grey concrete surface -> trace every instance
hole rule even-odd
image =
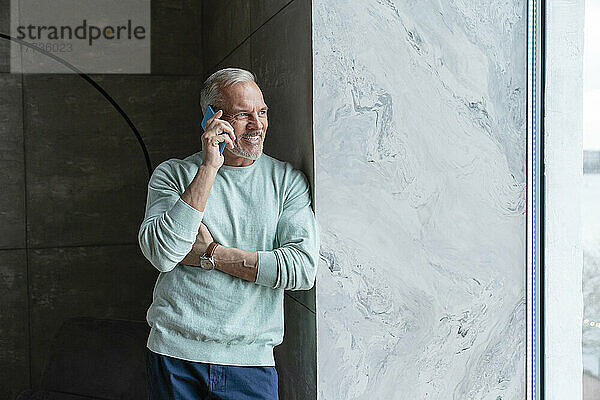
[[[202,36],[202,53],[204,70],[217,70],[216,65],[220,63],[239,46],[250,37],[252,33],[272,18],[283,8],[288,4],[293,3],[289,0],[267,0],[263,1],[235,0],[224,2],[216,0],[204,0],[202,4],[202,20],[203,32],[209,33]]]
[[[25,248],[25,198],[23,144],[23,129],[21,91],[21,75],[7,74],[0,74],[0,117],[0,168],[0,186],[3,192],[0,198],[0,244],[0,248]]]
[[[21,76],[7,73],[0,73],[0,150],[0,186],[2,190],[0,197],[0,250],[0,278],[0,291],[2,299],[0,303],[0,399],[15,398],[22,390],[29,388],[29,340],[27,286],[27,264],[25,246],[25,199],[22,108],[21,93]],[[0,71],[5,72],[1,58],[4,53],[0,45]]]
[[[275,348],[275,355],[280,387],[279,394],[281,400],[303,400],[316,399],[316,371],[317,365],[315,343],[316,321],[316,315],[308,310],[300,303],[286,296],[284,304],[284,310],[286,319],[283,344]]]
[[[184,0],[175,1],[167,0],[153,0],[151,8],[151,71],[153,75],[193,75],[202,73],[202,55],[200,38],[202,37],[201,10],[199,2]]]
[[[250,16],[251,16],[250,29],[253,32],[275,15],[279,13],[286,5],[291,4],[296,0],[262,0],[260,1],[251,1]]]
[[[0,399],[13,399],[22,391],[29,387],[29,350],[28,346],[29,340],[27,288],[27,267],[26,252],[23,248],[18,250],[0,250],[0,292],[2,296],[0,303],[0,342],[1,346],[0,355]]]
[[[74,316],[86,316],[98,318],[138,320],[145,320],[145,313],[152,300],[152,290],[158,274],[148,263],[141,253],[137,244],[116,246],[96,246],[40,249],[29,250],[30,287],[32,386],[37,387],[40,382],[44,367],[48,359],[51,342],[63,321]]]
[[[202,20],[203,32],[206,32],[202,36],[202,50],[203,64],[206,70],[210,70],[230,53],[244,40],[250,35],[250,16],[251,2],[248,0],[235,0],[224,2],[217,0],[202,1]]]
[[[217,64],[215,67],[205,70],[204,75],[204,80],[211,74],[216,71],[223,68],[234,67],[252,70],[252,61],[250,41],[248,40],[237,47],[235,51],[231,53]]]
[[[135,136],[122,118],[103,97],[76,75],[25,75],[24,82],[28,209],[28,238],[30,247],[41,247],[96,244],[136,243],[140,223],[143,218],[148,173],[143,152]],[[154,167],[167,158],[185,156],[198,150],[200,118],[197,103],[198,79],[185,77],[113,76],[94,76],[97,82],[107,90],[123,108],[135,124],[146,144]]]
[[[10,0],[0,0],[0,32],[4,33],[9,34],[10,26]],[[10,71],[10,42],[4,39],[0,39],[0,73],[2,73]]]

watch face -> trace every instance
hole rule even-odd
[[[214,268],[214,266],[209,258],[202,258],[200,262],[203,269],[207,269],[209,270]]]

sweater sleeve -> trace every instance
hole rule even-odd
[[[195,241],[203,217],[203,213],[182,200],[171,168],[167,160],[156,168],[149,181],[145,214],[138,233],[138,243],[143,254],[155,268],[162,272],[170,272],[190,252]]]
[[[288,290],[306,290],[312,288],[314,284],[319,254],[319,233],[314,213],[312,209],[308,182],[304,174],[298,170],[293,170],[294,176],[285,196],[284,204],[277,225],[276,243],[278,247],[271,251],[258,251],[258,267],[256,283],[264,286],[268,286],[274,289],[281,288]]]

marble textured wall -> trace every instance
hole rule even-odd
[[[321,264],[317,278],[318,388],[320,400],[357,399],[478,399],[504,400],[525,398],[525,274],[526,34],[526,1],[516,0],[501,3],[457,0],[412,2],[387,0],[367,1],[313,0],[314,116],[316,175],[316,211],[322,234]]]

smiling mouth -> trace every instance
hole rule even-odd
[[[251,135],[243,136],[242,139],[244,141],[251,144],[255,145],[259,144],[261,139],[261,135],[259,134],[255,134],[257,135]]]

